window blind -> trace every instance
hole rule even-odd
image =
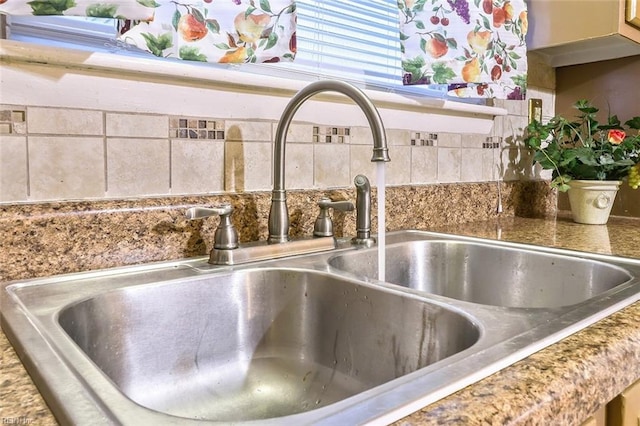
[[[113,19],[58,16],[35,17],[31,16],[10,16],[8,26],[9,39],[51,46],[73,48],[91,51],[111,51],[116,49],[116,42],[115,38],[116,30],[115,23]]]
[[[263,65],[267,67],[283,69],[306,75],[308,79],[338,78],[363,88],[393,92],[442,97],[446,96],[446,88],[436,85],[425,87],[403,87],[402,82],[402,73],[399,34],[398,9],[396,0],[370,0],[360,1],[330,0],[321,1],[313,0],[297,0],[298,27],[297,31],[298,49],[294,63]]]

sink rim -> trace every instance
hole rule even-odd
[[[385,423],[394,421],[485,377],[619,310],[640,299],[640,260],[557,249],[422,231],[398,231],[386,234],[388,245],[398,241],[434,239],[481,242],[550,253],[567,254],[588,259],[599,260],[629,269],[633,278],[605,300],[599,297],[570,307],[536,311],[537,321],[525,331],[519,331],[507,338],[499,339],[491,335],[490,319],[500,314],[512,319],[531,320],[530,309],[506,308],[479,306],[434,295],[417,295],[405,288],[392,284],[355,279],[360,284],[383,287],[390,291],[406,294],[467,312],[472,312],[484,329],[479,341],[469,348],[437,363],[336,403],[312,412],[323,410],[316,422],[329,424],[338,418],[352,423],[361,422]],[[57,352],[49,350],[52,338],[51,321],[55,319],[55,309],[45,307],[37,315],[25,313],[28,307],[16,294],[15,290],[27,288],[42,290],[80,277],[84,279],[164,268],[190,272],[193,276],[270,266],[302,269],[327,273],[352,280],[353,278],[327,270],[326,261],[329,256],[355,249],[344,248],[335,251],[281,260],[271,260],[243,266],[208,269],[203,258],[164,262],[18,281],[5,284],[3,291],[2,308],[3,329],[58,419],[63,423],[79,423],[78,417],[89,412],[95,422],[97,416],[106,423],[119,421],[118,416],[110,411],[86,385],[86,381],[92,378],[91,366],[81,365],[80,370]],[[56,387],[52,365],[58,366],[68,380],[75,381],[69,393],[60,394]],[[447,378],[461,368],[466,368],[461,377],[437,388],[429,387],[433,381]],[[484,358],[490,360],[481,368],[469,368],[468,354],[474,362]],[[517,348],[506,357],[495,355],[504,344]],[[77,301],[103,289],[86,288],[77,294]],[[553,318],[570,325],[561,327],[546,327]],[[64,405],[70,399],[70,395],[80,398],[73,409]],[[63,349],[76,345],[57,324],[60,333],[68,339]],[[294,415],[296,421],[305,422],[309,420],[308,412]],[[25,345],[33,344],[45,350],[25,350]],[[215,422],[193,420],[193,424],[220,424]],[[246,424],[271,424],[275,422],[258,420]],[[118,409],[118,395],[125,398],[118,390],[113,397]],[[162,419],[171,424],[171,419],[163,415]],[[288,416],[277,418],[276,422],[292,417]],[[179,417],[180,423],[192,422]],[[434,367],[448,360],[452,362]],[[129,413],[132,407],[124,407]],[[470,354],[471,349],[480,351]],[[424,371],[430,367],[434,371]],[[417,389],[424,393],[416,394]],[[94,368],[93,374],[100,369]]]

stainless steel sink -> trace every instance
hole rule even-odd
[[[640,299],[640,261],[425,232],[407,231],[387,234],[387,283],[377,280],[374,250],[346,247],[329,252],[231,267],[212,267],[202,258],[75,274],[12,283],[2,290],[2,327],[61,424],[173,425],[239,423],[252,425],[277,424],[385,424],[405,416],[528,355]]]
[[[446,240],[414,241],[391,244],[386,247],[385,281],[418,290],[475,303],[517,308],[551,308],[577,304],[629,281],[633,278],[627,270],[609,263],[559,254],[553,254],[518,248],[497,246],[493,244]],[[378,278],[378,254],[376,248],[337,255],[328,260],[331,266],[356,275],[372,278]]]
[[[408,295],[367,286],[321,272],[276,268],[265,268],[203,276],[151,286],[129,287],[103,293],[71,305],[60,312],[59,322],[66,333],[124,395],[142,406],[179,417],[232,422],[282,417],[324,407],[425,367],[470,347],[479,339],[479,329],[471,319],[455,311]]]

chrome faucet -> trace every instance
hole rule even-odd
[[[284,178],[285,174],[285,155],[286,135],[293,117],[301,105],[311,97],[321,92],[334,91],[348,96],[361,108],[367,119],[373,135],[373,155],[371,161],[376,162],[386,162],[390,161],[384,127],[377,109],[368,97],[360,90],[350,84],[339,81],[330,80],[313,82],[298,92],[290,101],[284,110],[276,130],[274,152],[273,168],[274,183],[272,193],[272,198],[268,224],[269,236],[268,243],[281,243],[289,241],[289,219]]]
[[[319,81],[310,84],[298,92],[290,101],[284,110],[276,130],[274,153],[274,182],[268,226],[269,232],[267,243],[252,244],[239,248],[237,232],[230,219],[233,208],[227,204],[211,208],[193,207],[186,212],[187,219],[198,219],[214,215],[220,215],[220,223],[214,237],[214,245],[210,254],[209,263],[216,265],[234,265],[254,261],[272,259],[288,256],[305,254],[334,249],[336,245],[332,230],[332,225],[326,209],[331,208],[348,211],[353,209],[353,205],[347,201],[320,200],[319,205],[321,211],[314,227],[314,239],[292,241],[288,244],[273,244],[289,242],[289,220],[284,180],[285,172],[284,168],[286,135],[294,115],[302,104],[311,97],[321,92],[334,91],[345,95],[352,99],[363,111],[369,123],[373,137],[373,162],[390,162],[384,126],[376,108],[363,92],[350,84],[338,81]],[[370,237],[370,187],[367,178],[359,174],[356,178],[358,213],[358,228],[354,243],[369,245],[376,241]]]

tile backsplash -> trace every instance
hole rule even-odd
[[[255,191],[271,189],[272,151],[277,122],[266,120],[237,120],[214,117],[196,117],[34,106],[0,105],[0,203],[118,198]],[[408,185],[526,179],[532,178],[530,160],[521,148],[521,133],[527,121],[525,102],[511,102],[508,116],[496,117],[492,134],[432,133],[427,124],[417,124],[415,129],[387,129],[387,135],[391,160],[387,166],[386,179],[388,185]],[[347,127],[294,122],[289,128],[286,151],[286,180],[288,189],[349,188],[355,175],[367,174],[375,186],[375,164],[371,162],[371,133],[367,127]]]

